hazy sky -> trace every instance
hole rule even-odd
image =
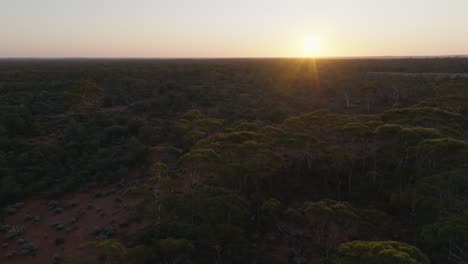
[[[261,0],[0,0],[0,57],[265,57],[308,56],[304,43],[309,39],[315,39],[321,43],[315,55],[324,56],[405,55],[433,55],[468,54],[468,0]]]

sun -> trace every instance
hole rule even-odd
[[[308,38],[304,43],[304,47],[305,51],[308,56],[317,56],[320,50],[320,42],[318,39],[314,38]]]

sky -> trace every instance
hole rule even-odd
[[[164,58],[227,57],[305,57],[380,56],[419,56],[468,55],[468,0],[259,0],[0,0],[0,57],[141,57]]]

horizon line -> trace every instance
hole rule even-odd
[[[319,56],[315,57],[311,56],[310,57],[290,56],[280,56],[276,57],[272,56],[256,57],[252,56],[252,57],[247,56],[245,57],[240,56],[238,57],[233,56],[219,57],[202,57],[204,56],[196,57],[149,57],[129,56],[117,57],[105,56],[101,57],[95,56],[54,56],[37,57],[33,56],[29,57],[24,56],[8,57],[0,57],[0,60],[127,60],[198,60],[233,60],[246,59],[244,60],[253,59],[318,59],[316,60],[325,59],[408,59],[415,58],[413,59],[436,58],[468,58],[468,54],[454,54],[450,55],[381,55],[359,56]]]

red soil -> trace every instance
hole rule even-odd
[[[113,238],[118,238],[120,234],[119,231],[131,234],[146,226],[141,223],[130,223],[126,230],[118,224],[127,219],[130,211],[143,200],[142,198],[134,195],[126,194],[126,190],[122,190],[104,197],[95,197],[95,192],[71,194],[57,201],[63,209],[63,212],[59,214],[48,210],[48,200],[41,198],[32,198],[26,201],[23,208],[18,211],[15,215],[7,217],[4,222],[5,224],[12,225],[24,226],[25,230],[23,234],[18,237],[7,240],[4,236],[0,237],[0,245],[6,242],[10,244],[5,248],[0,248],[0,263],[24,264],[39,263],[52,263],[52,256],[55,254],[59,255],[61,260],[68,259],[79,259],[88,261],[90,263],[97,263],[97,253],[81,247],[86,242],[92,241],[96,238],[92,233],[93,228],[97,226],[103,228],[112,227],[116,234]],[[39,248],[37,252],[36,256],[20,256],[21,249],[17,244],[17,239],[23,239],[27,242],[36,244]],[[71,229],[68,234],[65,230],[58,231],[48,225],[52,222],[58,221],[63,222],[64,226]],[[40,217],[40,221],[37,225],[31,221],[24,221],[24,214],[29,214]],[[72,224],[71,220],[79,209],[83,209],[85,212],[76,223]],[[77,206],[73,208],[64,208],[70,200],[76,202]],[[64,238],[65,242],[61,245],[56,245],[56,238]],[[18,255],[13,257],[6,257],[7,253],[16,251]],[[100,192],[108,192],[110,188],[99,189]],[[97,208],[102,209],[102,213],[98,213]],[[88,204],[94,205],[88,208]],[[117,198],[122,199],[119,203]],[[112,218],[116,221],[111,223]]]

